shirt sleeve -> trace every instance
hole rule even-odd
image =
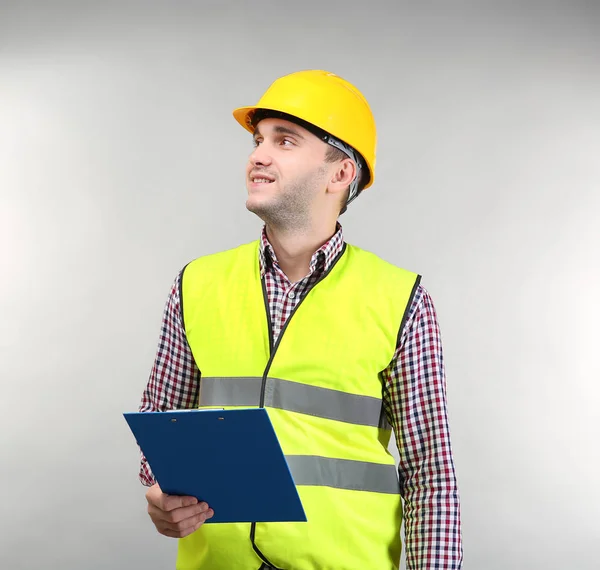
[[[164,309],[161,326],[157,351],[147,384],[143,392],[138,411],[162,411],[197,407],[200,372],[195,362],[190,348],[188,344],[182,322],[180,299],[180,282],[182,273],[180,272],[174,281]],[[139,472],[139,479],[144,486],[151,486],[156,482],[144,454],[140,450],[141,460]]]
[[[459,496],[452,453],[447,413],[446,382],[440,332],[434,305],[428,293],[420,284],[415,293],[394,358],[384,373],[384,405],[388,419],[393,427],[399,452],[399,476],[404,507],[405,543],[407,570],[461,570],[463,560]]]

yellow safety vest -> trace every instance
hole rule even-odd
[[[298,305],[273,346],[266,294],[259,267],[259,241],[230,250],[196,259],[185,267],[181,288],[182,313],[187,340],[201,373],[199,407],[266,407],[298,489],[309,522],[296,523],[206,524],[193,534],[178,541],[177,570],[258,570],[264,559],[283,570],[389,570],[398,568],[401,551],[400,530],[403,512],[394,458],[387,449],[392,432],[383,412],[381,373],[393,359],[399,333],[420,276],[389,264],[373,254],[347,244],[330,269]],[[244,465],[239,465],[239,477],[244,477]]]

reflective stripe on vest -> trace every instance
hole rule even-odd
[[[400,489],[396,466],[357,461],[313,456],[285,455],[296,485],[314,485],[353,490],[392,494],[400,494]]]
[[[356,395],[340,391],[268,377],[265,384],[264,406],[360,425],[391,429],[382,407],[382,400],[374,397]],[[200,397],[199,401],[201,406],[259,406],[263,379],[259,377],[202,377],[200,383]]]

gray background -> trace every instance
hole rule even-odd
[[[598,2],[367,2],[244,2],[118,3],[6,2],[0,3],[0,380],[0,568],[13,569],[173,568],[177,542],[157,535],[145,511],[144,489],[137,480],[138,452],[121,412],[136,409],[154,357],[163,305],[175,273],[192,258],[257,238],[261,223],[245,209],[244,166],[252,141],[230,116],[234,106],[252,104],[276,77],[303,68],[327,68],[356,83],[370,101],[379,125],[378,180],[342,217],[347,239],[421,275],[437,306],[445,348],[451,428],[462,502],[466,569],[597,569],[600,538],[598,338],[600,262],[600,7]]]

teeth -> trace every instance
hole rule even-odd
[[[255,183],[270,183],[271,181],[267,179],[261,178],[254,178],[253,181]]]

